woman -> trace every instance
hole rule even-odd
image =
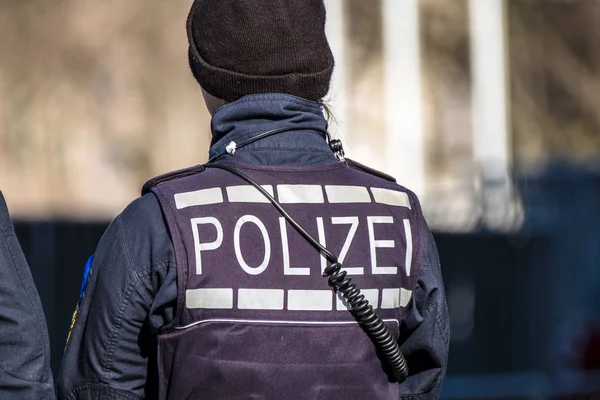
[[[54,391],[52,375],[50,369],[50,349],[46,322],[40,300],[29,268],[14,231],[3,195],[0,191],[0,399],[7,400],[38,399],[49,400],[54,399]]]
[[[58,379],[58,397],[73,399],[334,399],[398,399],[405,395],[422,395],[422,399],[437,398],[445,372],[448,346],[448,318],[436,247],[413,193],[395,184],[392,178],[344,159],[339,143],[330,142],[320,101],[328,92],[334,62],[325,34],[325,10],[322,0],[196,0],[188,18],[189,59],[191,69],[201,88],[212,118],[211,164],[165,175],[147,183],[143,196],[132,203],[109,227],[97,249]],[[322,274],[337,258],[356,281],[407,358],[410,376],[400,385],[367,334],[338,292],[336,297]],[[271,194],[314,239],[312,246],[269,201]],[[317,241],[331,250],[331,256],[319,249]],[[251,182],[256,182],[267,193],[261,193]]]

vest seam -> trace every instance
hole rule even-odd
[[[411,273],[408,277],[409,284],[413,279],[413,283],[408,285],[413,294],[411,301],[415,299],[414,298],[421,274],[421,267],[423,259],[423,253],[421,237],[421,227],[422,223],[419,217],[422,213],[421,208],[416,195],[411,191],[394,182],[392,183],[404,190],[409,197],[409,202],[411,205],[408,212],[409,216],[409,221],[414,221],[415,225],[413,247],[414,256],[411,262]],[[406,316],[408,307],[398,309],[398,317],[401,322]],[[401,283],[400,288],[404,287]]]
[[[158,187],[153,187],[153,193],[157,198],[161,207],[161,210],[165,219],[167,229],[171,234],[171,240],[174,251],[174,266],[176,269],[176,276],[177,294],[176,305],[172,320],[167,324],[162,327],[165,333],[173,331],[175,327],[180,325],[181,318],[184,312],[184,300],[180,294],[180,288],[182,283],[187,282],[188,278],[187,272],[188,268],[186,257],[182,261],[184,265],[178,262],[178,255],[182,252],[186,254],[187,250],[178,225],[176,220],[174,211],[169,202],[163,203],[162,198],[158,193],[162,190]],[[182,273],[186,276],[181,277]]]

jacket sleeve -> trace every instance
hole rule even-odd
[[[446,373],[449,344],[449,317],[437,248],[432,234],[424,221],[420,233],[424,242],[422,260],[419,279],[413,293],[412,299],[401,327],[401,348],[407,359],[410,374],[407,380],[400,385],[401,398],[405,400],[431,400],[439,398],[442,384]]]
[[[50,365],[50,348],[46,322],[40,300],[29,268],[14,231],[2,193],[0,191],[0,398],[4,400],[31,399],[54,399],[54,388]]]
[[[57,383],[58,398],[71,400],[84,399],[135,400],[146,398],[149,382],[149,367],[155,348],[154,338],[157,329],[169,322],[169,312],[165,311],[176,295],[175,270],[172,266],[172,248],[157,201],[153,195],[137,200],[115,219],[106,231],[97,248],[90,271],[87,276],[87,283],[75,315],[73,324],[65,350]],[[157,309],[157,301],[165,297],[164,291],[169,291],[164,309]]]

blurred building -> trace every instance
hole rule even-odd
[[[7,0],[0,3],[0,184],[17,216],[27,219],[56,216],[75,218],[111,218],[137,196],[144,181],[158,173],[203,162],[209,141],[209,117],[203,106],[200,91],[188,70],[185,21],[191,1],[106,1],[56,0],[51,2],[30,0]]]
[[[470,231],[485,222],[486,192],[498,185],[508,188],[500,205],[511,203],[504,216],[519,225],[519,198],[511,193],[510,177],[515,173],[539,171],[556,159],[597,167],[600,157],[600,82],[600,54],[596,47],[600,32],[595,22],[600,12],[598,2],[584,0],[472,1],[462,0],[329,0],[329,33],[337,58],[337,71],[330,101],[335,109],[331,129],[346,140],[350,156],[391,173],[422,197],[432,225],[443,230]],[[18,215],[28,218],[51,215],[110,218],[137,195],[140,184],[155,174],[205,161],[209,137],[209,119],[187,64],[184,22],[191,0],[167,2],[152,0],[122,2],[7,0],[0,5],[0,117],[0,181]]]

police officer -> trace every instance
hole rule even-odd
[[[54,399],[54,388],[50,365],[50,348],[46,322],[40,300],[29,268],[14,231],[3,195],[0,191],[0,399],[7,400],[40,399],[49,400]]]
[[[109,227],[98,247],[86,278],[78,317],[67,345],[58,382],[58,396],[64,399],[360,399],[437,399],[445,373],[449,338],[447,310],[436,247],[415,195],[390,177],[344,158],[342,146],[330,140],[320,101],[328,92],[334,61],[325,34],[324,0],[195,0],[188,19],[189,59],[192,73],[201,86],[208,109],[213,115],[210,163],[155,178],[145,185],[142,197],[134,201]],[[400,343],[410,375],[399,384],[382,350],[352,306],[357,294],[340,287],[343,270],[351,277],[378,315],[394,343]],[[324,275],[333,275],[331,283]]]

